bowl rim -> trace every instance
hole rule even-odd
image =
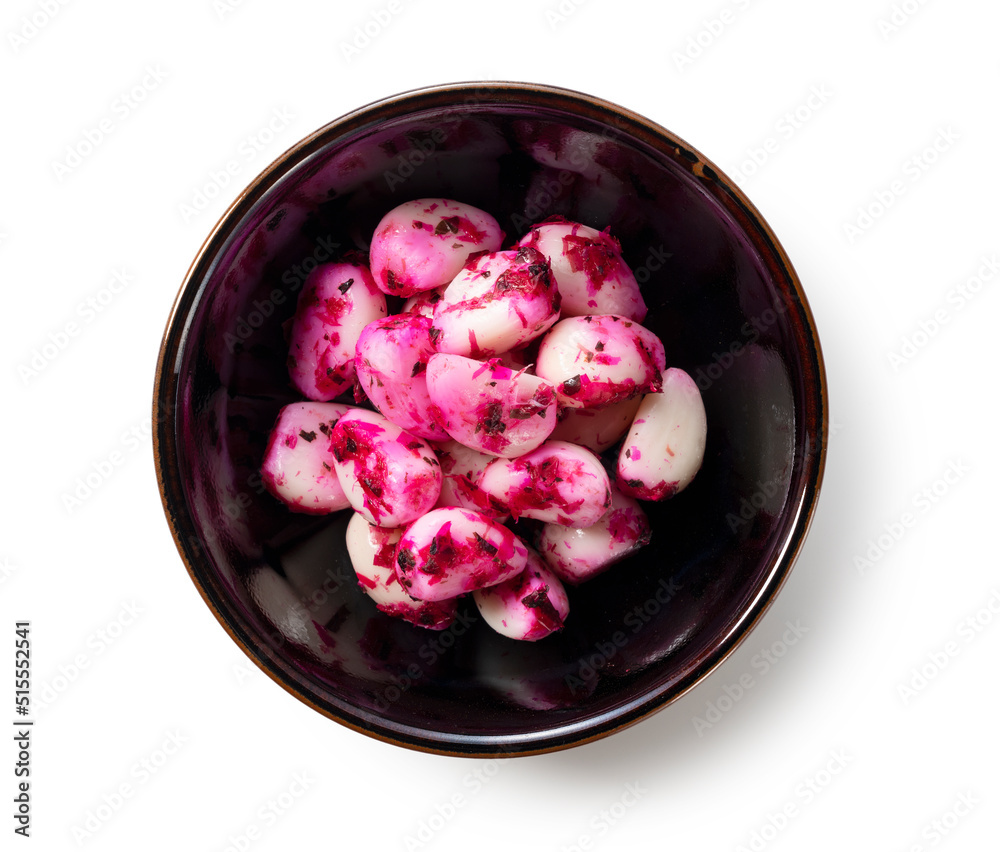
[[[154,466],[162,505],[176,548],[198,593],[227,634],[260,669],[286,691],[327,718],[380,741],[428,753],[475,758],[523,756],[553,752],[598,740],[631,726],[674,703],[711,675],[749,636],[779,593],[799,556],[815,514],[825,468],[829,427],[827,378],[816,323],[799,278],[785,250],[762,215],[735,182],[686,141],[647,117],[607,100],[568,88],[536,83],[486,80],[439,84],[407,90],[369,103],[324,124],[276,157],[235,198],[209,232],[189,266],[167,318],[155,370],[152,405]],[[789,284],[809,340],[796,342],[813,382],[806,382],[803,402],[805,438],[815,434],[816,445],[802,453],[803,472],[801,493],[792,493],[794,518],[755,597],[745,606],[727,634],[717,639],[678,682],[669,688],[649,691],[632,701],[581,720],[539,730],[535,735],[450,735],[418,729],[364,723],[319,702],[319,697],[284,676],[280,660],[271,648],[253,642],[234,611],[225,612],[199,577],[195,556],[201,546],[181,529],[181,515],[187,510],[176,464],[177,444],[173,415],[179,380],[175,366],[187,336],[187,322],[202,279],[240,221],[291,166],[302,163],[338,136],[358,134],[368,125],[442,105],[440,101],[461,105],[458,97],[471,95],[477,106],[523,105],[544,107],[596,121],[609,120],[633,140],[637,138],[663,152],[664,142],[689,163],[691,173],[714,196],[727,195],[732,202],[724,207],[745,229],[754,228],[773,253]]]

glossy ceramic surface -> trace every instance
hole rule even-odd
[[[203,597],[232,638],[277,682],[327,716],[374,737],[450,755],[524,754],[565,747],[606,735],[663,707],[708,674],[743,638],[777,593],[802,543],[818,493],[825,455],[826,389],[819,344],[802,288],[774,235],[739,190],[690,146],[641,116],[580,93],[526,84],[492,83],[443,86],[406,94],[365,107],[324,127],[279,158],[238,199],[213,231],[187,274],[165,334],[154,390],[156,465],[165,511],[183,560]],[[320,518],[291,514],[264,491],[258,472],[270,427],[280,406],[296,398],[288,383],[282,329],[309,268],[353,248],[365,252],[374,225],[391,206],[422,196],[447,196],[493,212],[513,242],[534,222],[557,213],[599,228],[610,225],[639,280],[650,310],[646,323],[666,344],[668,365],[685,368],[701,385],[710,423],[705,464],[692,486],[672,501],[648,506],[654,534],[650,547],[571,593],[572,611],[564,631],[539,643],[516,643],[491,632],[467,604],[454,628],[435,634],[383,616],[358,588],[342,542],[347,514]]]

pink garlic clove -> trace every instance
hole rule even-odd
[[[347,508],[350,504],[339,482],[334,467],[335,461],[330,446],[330,436],[337,421],[353,407],[344,404],[317,402],[300,402],[286,405],[280,411],[272,429],[262,465],[262,481],[269,493],[287,505],[292,511],[309,514],[325,514]]]
[[[497,359],[481,362],[463,356],[439,353],[429,359],[427,371],[427,385],[435,419],[452,438],[475,450],[496,456],[511,457],[521,455],[539,446],[548,437],[556,423],[556,403],[553,387],[534,376],[508,369]]]
[[[433,317],[434,309],[439,301],[443,298],[445,287],[440,287],[432,290],[422,291],[410,297],[404,304],[401,313],[415,313],[421,316],[429,317]]]
[[[533,451],[514,459],[497,459],[486,468],[481,479],[481,487],[499,507],[507,509],[515,520],[522,517],[575,527],[588,527],[599,521],[612,504],[609,478],[598,458],[587,449],[563,441],[550,441]]]
[[[595,524],[586,528],[574,528],[546,523],[539,536],[538,545],[541,555],[554,572],[564,581],[574,585],[581,583],[603,572],[635,551],[649,543],[651,532],[648,519],[637,501],[612,487],[612,505],[608,512]]]
[[[474,590],[505,581],[521,572],[526,565],[527,548],[511,531],[475,511],[451,507],[435,509],[412,523],[405,531],[397,546],[395,570],[398,578],[411,596],[426,601],[446,600]]]
[[[436,453],[442,470],[443,478],[441,492],[436,508],[452,506],[469,509],[480,512],[493,520],[502,521],[506,516],[498,513],[490,503],[488,497],[479,487],[482,474],[486,467],[495,457],[482,453],[451,439],[436,446]]]
[[[570,608],[565,588],[559,579],[542,561],[535,552],[528,550],[527,567],[522,572],[510,580],[473,592],[473,598],[480,613],[489,626],[502,635],[516,640],[537,641],[562,629]]]
[[[418,518],[433,507],[439,496],[442,478],[441,470],[434,452],[426,441],[405,431],[379,414],[362,409],[354,409],[339,420],[332,432],[331,447],[335,460],[334,466],[340,483],[352,507],[371,523],[386,527],[402,526]]]
[[[418,601],[409,596],[399,582],[394,570],[396,546],[403,533],[401,528],[385,528],[372,525],[361,515],[355,512],[348,524],[346,532],[346,547],[361,588],[376,604],[380,611],[406,620],[413,624],[440,631],[453,623],[457,607],[457,600],[434,602]]]
[[[518,242],[518,246],[530,246],[539,250],[549,261],[553,276],[562,298],[561,312],[563,317],[590,315],[619,315],[640,323],[646,317],[647,309],[634,274],[622,258],[620,245],[607,229],[602,232],[578,223],[567,221],[553,221],[536,225]]]
[[[556,324],[541,342],[536,365],[537,375],[556,386],[560,405],[575,408],[597,408],[650,392],[658,392],[660,375],[665,366],[664,346],[656,336],[640,325],[622,316],[595,316],[569,317]]]
[[[309,275],[298,298],[296,312],[291,324],[288,365],[290,377],[295,388],[310,400],[325,401],[332,399],[351,387],[355,377],[354,362],[356,344],[364,326],[387,315],[385,297],[376,286],[366,266],[349,263],[330,263],[316,267]]]
[[[413,314],[401,314],[383,318],[367,325],[361,333],[356,348],[356,372],[362,390],[383,415],[392,422],[419,437],[431,440],[448,440],[448,434],[430,417],[431,401],[427,388],[426,368],[428,360],[435,352],[430,336],[431,319]]]
[[[554,440],[561,440],[581,445],[599,454],[611,447],[626,433],[632,422],[642,397],[636,397],[607,405],[598,409],[566,408],[561,411],[557,424],[550,437]]]
[[[407,202],[389,211],[377,225],[371,242],[370,255],[371,266],[375,281],[381,291],[387,294],[407,297],[448,284],[462,268],[471,254],[499,250],[504,235],[495,219],[487,213],[470,205],[443,198],[425,198]]]
[[[434,313],[434,341],[438,351],[476,358],[486,358],[521,346],[542,334],[557,321],[559,313],[559,293],[553,282],[546,258],[534,249],[524,248],[481,255],[470,260],[448,286]]]
[[[627,495],[640,499],[660,501],[673,496],[689,485],[703,462],[707,437],[707,419],[703,401],[696,382],[686,373],[676,367],[662,373],[662,393],[647,395],[643,400],[620,450],[617,466],[617,486]]]

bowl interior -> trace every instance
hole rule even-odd
[[[226,629],[271,676],[322,712],[374,736],[419,748],[463,754],[526,753],[570,745],[608,733],[653,711],[687,690],[731,651],[776,594],[804,534],[821,474],[826,417],[822,369],[809,311],[786,257],[742,195],[691,147],[636,115],[574,92],[521,85],[440,87],[384,101],[347,116],[300,143],[266,171],[223,218],[192,267],[166,332],[157,379],[156,462],[168,518],[192,577]],[[571,591],[571,613],[564,631],[537,643],[517,643],[496,635],[477,618],[471,602],[451,629],[432,633],[382,615],[358,588],[343,543],[346,514],[318,518],[292,514],[265,492],[258,472],[270,428],[281,405],[298,398],[288,383],[283,329],[306,275],[315,265],[354,249],[366,252],[373,228],[388,208],[424,195],[453,197],[496,215],[511,242],[533,223],[556,213],[601,229],[610,225],[641,285],[650,312],[644,324],[664,340],[669,365],[685,368],[701,386],[710,424],[705,462],[694,483],[676,499],[646,506],[654,531],[651,545],[602,576]]]

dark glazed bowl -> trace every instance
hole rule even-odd
[[[535,84],[452,84],[391,97],[332,122],[285,153],[249,186],[214,228],[191,267],[167,324],[155,381],[155,461],[164,508],[181,556],[204,599],[231,637],[275,681],[326,716],[379,739],[432,752],[467,755],[529,754],[573,746],[611,733],[666,706],[713,670],[746,635],[774,599],[801,547],[818,494],[825,458],[828,400],[818,338],[800,283],[773,233],[736,186],[690,146],[642,116],[587,95]],[[692,486],[672,501],[647,505],[654,533],[650,547],[571,593],[572,611],[564,631],[537,643],[516,643],[491,632],[467,606],[453,629],[438,634],[383,616],[358,588],[343,544],[345,514],[318,518],[290,513],[264,491],[258,471],[269,431],[280,406],[297,398],[288,381],[282,330],[308,269],[349,249],[364,250],[380,216],[401,201],[428,196],[454,197],[492,212],[513,241],[533,222],[557,213],[599,228],[611,225],[651,307],[645,324],[665,342],[669,365],[686,369],[702,387],[710,425],[705,464]]]

